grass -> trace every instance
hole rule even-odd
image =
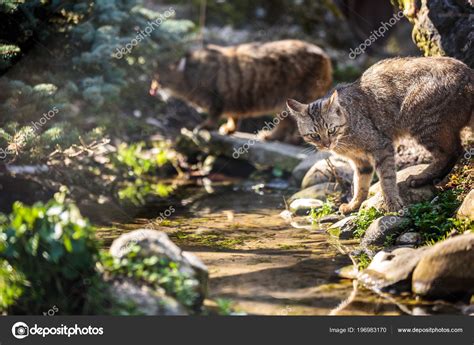
[[[318,220],[323,217],[329,215],[333,212],[334,207],[334,203],[331,201],[327,201],[320,207],[311,209],[309,216],[310,219],[312,223],[313,224],[317,223]]]
[[[474,222],[466,219],[460,220],[455,218],[455,213],[461,202],[458,197],[459,191],[454,189],[440,192],[435,199],[430,202],[424,202],[411,205],[408,209],[407,219],[408,217],[407,227],[416,229],[422,235],[422,243],[425,245],[431,245],[443,240],[452,232],[462,233],[466,231],[474,231]]]
[[[369,256],[364,252],[362,252],[356,256],[355,257],[355,258],[357,262],[357,266],[359,271],[363,270],[367,268],[371,262],[371,260]]]
[[[355,238],[362,238],[368,228],[372,223],[374,221],[380,217],[384,215],[384,213],[378,210],[373,207],[372,208],[360,210],[357,215],[355,221],[356,227],[354,231]]]
[[[223,316],[227,316],[232,314],[234,310],[233,311],[233,306],[234,302],[232,300],[223,298],[219,298],[215,300],[215,301],[217,305],[217,310],[218,314]]]

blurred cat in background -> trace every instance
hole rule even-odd
[[[297,40],[283,40],[265,43],[250,43],[227,47],[212,45],[189,53],[174,64],[159,68],[157,77],[158,81],[152,87],[152,93],[161,86],[171,91],[172,95],[183,99],[207,111],[210,116],[202,126],[209,129],[214,128],[221,116],[227,117],[227,123],[218,128],[221,134],[228,134],[236,131],[236,119],[259,116],[284,111],[286,98],[296,98],[307,102],[323,96],[332,85],[332,68],[330,59],[322,49],[312,44]],[[261,138],[271,140],[282,140],[288,142],[298,142],[297,130],[293,119],[289,116],[283,118],[273,130],[260,133]]]

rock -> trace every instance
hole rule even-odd
[[[341,157],[332,155],[328,158],[317,161],[305,175],[303,179],[301,184],[301,188],[305,189],[306,188],[318,184],[326,182],[336,182],[337,180],[334,172],[336,173],[338,178],[345,182],[351,183],[352,179],[353,171],[349,163]],[[334,167],[334,171],[331,169],[331,165]]]
[[[297,165],[309,157],[304,148],[297,146],[274,141],[262,141],[255,135],[248,133],[236,132],[231,135],[222,135],[215,131],[211,132],[205,130],[193,131],[182,129],[182,138],[192,142],[201,149],[212,155],[219,156],[225,156],[229,158],[245,160],[257,168],[272,168],[276,167],[284,171],[292,172]]]
[[[474,220],[474,189],[468,193],[468,194],[464,199],[464,200],[459,209],[457,212],[457,217],[462,219],[465,218],[469,219]]]
[[[352,265],[348,265],[350,266],[345,266],[337,270],[336,273],[339,277],[346,279],[357,279],[359,272],[356,266]]]
[[[293,213],[289,210],[284,210],[280,213],[280,217],[284,219],[286,221],[291,221],[293,217]]]
[[[126,256],[134,245],[138,245],[140,249],[137,256],[144,259],[152,256],[156,256],[160,258],[164,258],[179,264],[181,272],[197,279],[198,283],[196,290],[198,294],[198,299],[197,304],[202,303],[207,294],[208,276],[208,271],[206,267],[198,257],[191,253],[184,252],[171,241],[167,235],[163,232],[147,229],[140,229],[122,235],[113,242],[110,248],[110,252],[113,257],[120,258]]]
[[[469,298],[474,292],[474,234],[470,233],[445,240],[430,247],[418,264],[413,274],[412,288],[413,292],[419,295],[430,298],[458,299]]]
[[[322,207],[324,204],[324,202],[320,200],[316,199],[296,199],[289,205],[290,211],[298,215],[304,215],[308,214],[311,209],[316,208]]]
[[[336,223],[344,218],[342,215],[334,214],[329,214],[331,215],[324,216],[319,219],[318,218],[318,222],[322,224],[327,223]]]
[[[405,205],[426,201],[432,199],[435,193],[435,189],[434,185],[427,185],[416,188],[410,187],[407,185],[406,181],[409,176],[418,174],[428,166],[427,164],[421,164],[409,167],[397,172],[397,183],[399,187],[400,195]],[[376,182],[370,189],[369,192],[370,198],[363,202],[360,209],[367,209],[373,207],[380,210],[384,208],[384,202],[381,190],[380,182]]]
[[[185,307],[184,307],[172,297],[166,295],[165,291],[162,289],[153,289],[146,285],[139,285],[128,278],[126,279],[115,279],[109,283],[108,289],[113,299],[126,305],[133,305],[135,309],[132,311],[142,315],[175,315],[189,315]]]
[[[338,231],[340,240],[341,239],[350,239],[354,237],[354,233],[353,233],[356,227],[355,221],[357,217],[355,216],[350,216],[345,218],[330,226],[327,230],[328,232],[337,231]]]
[[[398,237],[396,241],[397,246],[398,245],[416,245],[420,243],[421,241],[421,236],[419,233],[415,232],[406,232]]]
[[[361,241],[361,246],[378,245],[383,245],[389,236],[393,236],[398,234],[402,231],[402,227],[405,221],[405,219],[401,217],[393,215],[387,215],[379,218],[372,222],[366,231]]]
[[[473,0],[441,0],[419,1],[411,1],[397,0],[396,2],[413,25],[413,29],[412,36],[414,41],[423,52],[424,56],[450,56],[462,61],[472,68],[474,68],[474,51],[468,42],[472,42],[473,28],[472,24]]]
[[[317,184],[310,187],[304,189],[292,195],[289,200],[290,204],[294,200],[307,198],[318,199],[326,201],[328,195],[334,194],[334,193],[342,191],[342,189],[339,184],[326,182],[326,183]]]
[[[291,183],[295,186],[300,186],[303,179],[306,174],[316,162],[327,158],[331,156],[332,153],[321,151],[311,154],[304,160],[299,163],[293,170],[291,176]]]
[[[358,277],[360,281],[370,288],[388,290],[395,292],[410,291],[412,273],[426,250],[426,247],[416,249],[408,248],[398,248],[391,251],[381,251],[376,254],[368,267]]]

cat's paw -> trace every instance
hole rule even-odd
[[[339,210],[341,213],[346,214],[350,213],[357,210],[359,208],[356,205],[348,203],[344,203],[340,205]]]
[[[228,135],[234,133],[236,131],[235,127],[227,126],[229,125],[225,124],[219,127],[219,134],[224,135]]]
[[[388,200],[385,201],[387,211],[390,212],[396,212],[402,209],[403,209],[404,205],[402,200],[400,197],[396,197],[398,198],[395,198]]]
[[[409,176],[408,176],[405,183],[406,183],[406,185],[412,188],[414,188],[422,186],[428,184],[430,181],[425,177],[424,177],[417,175],[411,175]]]

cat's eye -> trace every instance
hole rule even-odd
[[[316,141],[320,141],[321,140],[321,136],[318,134],[311,134],[310,136],[312,140]]]
[[[334,127],[330,127],[328,130],[328,134],[331,135],[332,135],[336,132],[336,128]]]

